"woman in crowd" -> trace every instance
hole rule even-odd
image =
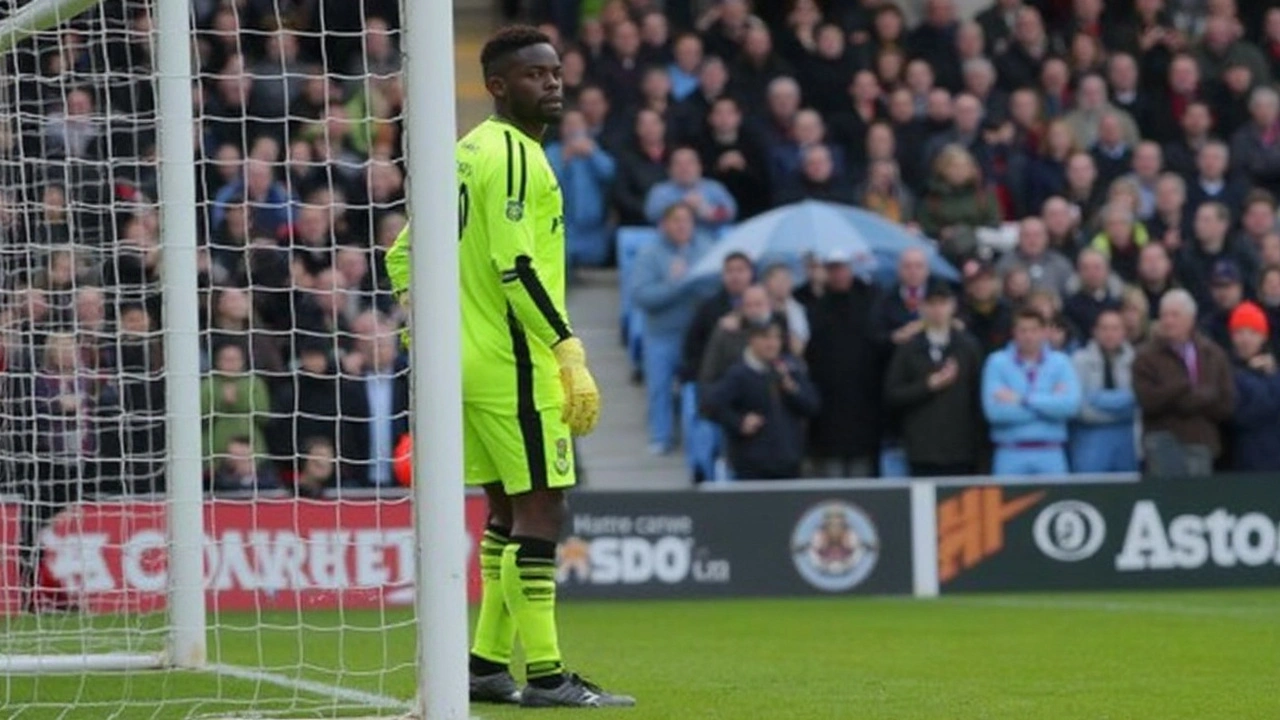
[[[92,420],[97,407],[93,380],[82,364],[77,341],[73,333],[53,333],[46,336],[41,367],[34,380],[38,482],[48,485],[79,485],[83,458],[92,457],[96,447],[96,435]]]
[[[1125,336],[1131,346],[1138,347],[1148,339],[1151,320],[1148,300],[1146,294],[1142,290],[1132,287],[1126,287],[1122,294],[1120,310],[1125,329]]]
[[[210,304],[209,332],[206,341],[206,352],[231,341],[246,342],[249,350],[248,367],[264,374],[269,381],[274,382],[283,379],[286,368],[279,333],[270,332],[254,311],[248,290],[236,287],[225,287],[214,291]],[[212,356],[207,354],[209,365],[213,364]]]
[[[978,250],[977,229],[985,227],[993,227],[1000,223],[999,204],[994,194],[985,187],[976,162],[968,151],[957,145],[950,145],[942,149],[933,165],[933,175],[927,192],[921,199],[917,214],[918,221],[924,234],[938,241],[941,253],[955,265],[962,265],[963,261],[974,256]]]
[[[264,431],[270,416],[270,395],[265,381],[249,372],[244,346],[235,342],[226,342],[214,350],[214,369],[201,384],[201,415],[204,420],[204,457],[215,463],[227,450],[233,438],[248,437],[251,452],[257,454],[266,451]]]
[[[891,160],[877,160],[870,163],[865,181],[855,191],[855,197],[859,206],[897,224],[904,225],[912,222],[915,209],[915,198],[899,177],[897,163]]]

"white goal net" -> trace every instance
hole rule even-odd
[[[405,222],[400,21],[397,0],[183,0],[195,32],[174,38],[157,32],[155,0],[104,0],[14,43],[0,42],[0,193],[0,675],[0,718],[328,717],[403,713],[414,694],[413,527],[397,453],[408,432],[408,363],[396,336],[404,318],[389,293],[381,256]],[[200,482],[203,492],[207,659],[202,670],[177,670],[170,613],[181,597],[168,583],[167,532],[199,534],[202,529],[166,527],[166,496],[173,482]],[[171,218],[172,178],[160,176],[157,54],[166,42],[191,46],[195,153],[182,168],[196,177],[196,217],[189,231]],[[167,291],[198,287],[199,368],[171,366]],[[0,23],[29,5],[82,9],[83,0],[0,0]],[[193,234],[198,249],[196,274],[171,277],[172,260]],[[200,423],[199,447],[173,447],[173,422]],[[174,478],[172,459],[199,457],[200,478]],[[199,407],[170,407],[175,396]]]

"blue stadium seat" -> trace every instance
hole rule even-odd
[[[629,288],[629,274],[637,254],[647,245],[658,241],[660,236],[656,228],[640,226],[627,226],[618,228],[616,235],[616,253],[619,276],[620,308],[619,320],[622,340],[627,346],[632,362],[639,368],[640,339],[642,330],[642,314],[631,306]]]

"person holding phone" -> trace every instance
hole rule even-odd
[[[804,458],[807,420],[817,413],[820,402],[817,391],[800,362],[783,354],[782,328],[775,319],[750,322],[747,329],[748,343],[741,360],[728,370],[722,378],[712,386],[705,400],[706,413],[723,426],[727,438],[729,463],[736,479],[787,479],[800,477]]]

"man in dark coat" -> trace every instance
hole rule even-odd
[[[684,382],[693,382],[697,380],[708,343],[721,321],[738,307],[743,292],[751,285],[754,275],[754,268],[749,258],[744,254],[736,252],[727,255],[722,264],[721,287],[716,294],[705,300],[699,305],[684,338],[681,355],[680,380]]]
[[[1120,292],[1122,287],[1114,279],[1106,256],[1094,248],[1083,249],[1077,259],[1077,268],[1078,290],[1064,299],[1063,312],[1073,328],[1080,332],[1087,333],[1094,327],[1098,315],[1105,310],[1116,310],[1120,308],[1121,302]]]
[[[1212,273],[1221,260],[1229,260],[1235,263],[1244,281],[1245,295],[1252,296],[1254,292],[1253,282],[1257,275],[1257,258],[1252,250],[1230,234],[1231,218],[1229,210],[1221,203],[1209,202],[1196,210],[1194,222],[1194,241],[1183,246],[1178,256],[1176,266],[1178,282],[1192,293],[1198,304],[1206,308],[1212,305]]]
[[[742,356],[710,390],[705,402],[707,413],[719,421],[728,438],[728,460],[737,479],[785,479],[799,477],[804,456],[805,440],[805,421],[815,413],[820,405],[819,397],[799,362],[783,356],[782,327],[773,321],[751,323],[748,329],[748,345]]]
[[[902,439],[912,477],[968,475],[975,471],[982,442],[982,416],[979,401],[983,356],[978,343],[966,333],[953,327],[957,305],[952,291],[946,283],[936,282],[929,286],[922,307],[923,330],[894,351],[885,383],[886,404],[901,418]]]
[[[824,258],[826,276],[823,294],[808,308],[811,337],[806,353],[811,376],[824,402],[810,426],[810,449],[816,475],[823,477],[865,477],[873,474],[880,437],[880,367],[870,321],[875,298],[874,288],[855,277],[849,254],[837,250]]]
[[[1227,354],[1212,341],[1195,331],[1196,302],[1189,292],[1174,288],[1161,298],[1159,325],[1151,340],[1139,350],[1133,365],[1133,387],[1142,411],[1143,443],[1147,473],[1159,476],[1209,475],[1213,469],[1213,461],[1221,455],[1223,444],[1219,425],[1231,417],[1236,405],[1236,390]]]
[[[974,260],[964,266],[964,297],[958,314],[966,330],[979,344],[984,356],[1007,344],[1011,336],[1012,310],[1008,302],[1000,296],[999,281],[991,264]]]
[[[743,123],[743,115],[739,103],[731,97],[721,97],[714,101],[705,132],[698,145],[700,157],[707,176],[723,183],[737,202],[740,219],[747,219],[768,209],[772,190],[765,144],[750,127]]]

